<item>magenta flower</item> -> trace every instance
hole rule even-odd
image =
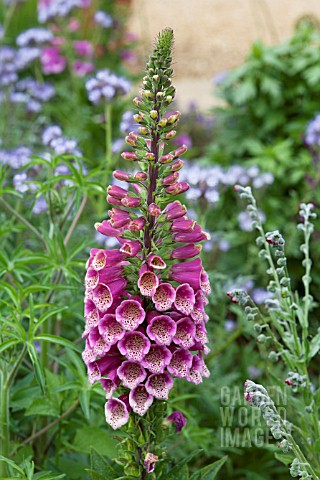
[[[75,75],[79,77],[83,77],[88,74],[92,72],[94,70],[94,66],[92,62],[77,60],[76,59],[73,63],[73,71]]]
[[[138,363],[130,361],[124,361],[118,369],[117,372],[119,378],[122,382],[125,387],[132,389],[136,387],[145,380],[147,374],[144,368]]]
[[[152,299],[155,305],[156,310],[163,311],[169,310],[174,302],[176,297],[176,292],[175,290],[170,283],[161,283],[156,289],[152,297]]]
[[[42,69],[44,74],[58,74],[64,71],[66,67],[67,63],[66,58],[60,55],[60,51],[58,47],[51,46],[53,47],[44,47],[41,52],[41,61]]]
[[[129,398],[129,402],[134,412],[142,416],[144,415],[152,404],[154,399],[153,395],[147,392],[145,385],[141,384],[135,387],[130,391]]]
[[[171,422],[175,425],[177,434],[178,433],[180,433],[182,429],[186,424],[186,419],[183,414],[179,411],[174,411],[172,414],[167,417],[167,420]]]
[[[138,327],[144,320],[146,314],[140,303],[138,301],[129,299],[131,300],[124,300],[116,310],[116,319],[125,330],[136,330]]]
[[[73,44],[76,54],[83,57],[92,57],[94,52],[93,46],[90,41],[84,40],[75,40]]]
[[[155,341],[157,345],[170,345],[174,336],[176,332],[176,324],[169,316],[165,315],[154,316],[147,328],[147,333],[150,339]]]
[[[124,402],[118,399],[110,398],[107,402],[105,406],[105,410],[106,420],[113,429],[117,429],[121,427],[126,424],[129,418],[129,414],[126,406]]]
[[[147,78],[141,98],[135,97],[134,104],[139,111],[133,117],[138,124],[137,131],[130,132],[125,139],[133,151],[122,153],[122,158],[136,165],[138,171],[127,173],[116,169],[113,176],[124,185],[110,185],[107,189],[107,200],[109,204],[108,218],[95,225],[96,230],[105,236],[114,238],[118,245],[114,250],[92,249],[87,264],[85,302],[84,314],[86,321],[84,336],[86,344],[83,354],[90,383],[100,382],[106,393],[106,420],[114,429],[119,428],[128,421],[130,410],[143,417],[152,404],[159,400],[167,400],[174,383],[175,377],[197,384],[210,374],[202,357],[209,352],[206,325],[208,318],[205,309],[210,288],[209,280],[199,257],[201,250],[200,242],[209,238],[196,221],[187,217],[187,208],[178,200],[172,201],[172,196],[184,193],[189,187],[186,182],[179,182],[179,172],[184,163],[180,158],[188,148],[183,145],[164,154],[164,149],[174,134],[181,112],[166,113],[166,107],[172,103],[174,92],[171,82],[172,73],[166,64],[161,63],[161,54],[157,55],[157,64],[147,67]],[[110,74],[107,79],[110,84],[119,81]],[[94,95],[93,101],[99,101]]]

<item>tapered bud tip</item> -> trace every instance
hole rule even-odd
[[[156,119],[158,115],[158,112],[155,110],[151,110],[149,114],[152,119]]]
[[[122,158],[129,161],[134,161],[138,160],[138,159],[137,155],[133,152],[123,152],[121,155]]]
[[[136,180],[140,180],[142,181],[147,179],[147,174],[144,172],[137,172],[134,176],[134,177]]]
[[[174,158],[174,156],[173,155],[169,153],[170,154],[165,155],[161,157],[160,162],[162,164],[166,164],[171,163]]]
[[[145,154],[145,158],[149,161],[151,161],[151,162],[155,160],[155,156],[154,153],[150,152],[148,152]]]
[[[138,97],[136,97],[133,99],[133,103],[137,106],[139,107],[141,105],[142,101],[142,99]]]
[[[113,173],[113,177],[121,181],[129,181],[130,177],[131,176],[127,173],[119,170],[115,170]]]
[[[172,102],[173,101],[173,97],[171,95],[167,95],[169,96],[166,96],[166,101],[168,104]]]
[[[175,137],[177,133],[175,130],[170,130],[172,131],[167,132],[165,136],[165,139],[168,140],[169,140]]]
[[[103,223],[99,222],[101,223],[97,222],[94,224],[94,227],[97,231],[98,229],[102,224]]]
[[[173,153],[175,157],[176,158],[182,155],[188,150],[187,146],[183,144],[183,145],[177,148]]]
[[[149,132],[147,127],[139,127],[138,129],[139,133],[143,135],[147,135]]]

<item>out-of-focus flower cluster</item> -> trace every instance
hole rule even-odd
[[[318,149],[320,146],[320,114],[317,114],[309,123],[307,126],[305,134],[305,142],[307,146],[313,149]]]
[[[240,183],[244,185],[251,185],[258,189],[273,183],[274,179],[272,173],[261,173],[258,166],[244,167],[240,165],[234,165],[228,168],[224,168],[219,166],[210,166],[206,167],[187,163],[181,176],[182,180],[188,181],[190,188],[186,195],[188,201],[197,201],[202,197],[209,203],[214,204],[220,199],[220,190],[224,187]]]

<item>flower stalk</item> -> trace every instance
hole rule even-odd
[[[210,374],[202,357],[209,352],[205,323],[208,319],[205,309],[210,288],[208,276],[199,257],[202,246],[198,243],[209,237],[194,220],[188,220],[186,207],[173,198],[189,189],[187,182],[179,182],[179,171],[184,163],[179,157],[186,152],[185,146],[170,151],[169,141],[176,135],[175,129],[180,117],[180,112],[166,112],[174,98],[175,88],[172,84],[172,57],[173,31],[166,28],[159,36],[153,52],[149,59],[140,97],[133,99],[138,111],[134,116],[139,128],[127,136],[126,141],[132,150],[122,153],[123,159],[134,164],[138,170],[130,174],[116,169],[114,177],[128,188],[112,185],[107,188],[107,200],[110,205],[109,218],[94,226],[102,235],[116,237],[120,248],[112,250],[92,249],[87,265],[85,304],[86,327],[83,336],[86,340],[83,358],[87,366],[89,381],[93,383],[99,381],[106,392],[107,402],[105,407],[106,421],[114,429],[125,427],[128,438],[122,442],[121,455],[125,473],[143,478],[153,471],[162,454],[160,447],[165,431],[162,425],[166,414],[166,402],[173,387],[175,376],[197,384]]]

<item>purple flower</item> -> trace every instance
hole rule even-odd
[[[158,345],[170,345],[176,332],[176,323],[169,316],[165,315],[154,316],[150,322],[147,328],[147,333],[150,339],[154,341]]]
[[[156,289],[152,297],[152,299],[155,305],[155,308],[159,311],[164,311],[169,310],[174,302],[176,297],[176,293],[174,288],[172,287],[170,283],[161,283]]]
[[[90,41],[84,40],[75,40],[73,44],[76,54],[83,57],[92,57],[94,52],[93,47],[93,46]]]
[[[25,47],[34,45],[37,46],[50,41],[53,37],[52,32],[45,28],[35,27],[37,28],[32,28],[25,31],[18,35],[16,39],[16,44],[20,47]]]
[[[86,87],[89,99],[92,103],[97,104],[101,101],[106,101],[108,102],[112,100],[117,96],[123,95],[127,94],[130,90],[130,83],[124,77],[120,77],[106,69],[105,70],[101,70],[96,73],[96,76],[90,79],[86,83]]]
[[[175,425],[176,431],[178,433],[180,433],[182,429],[186,424],[186,419],[183,414],[179,411],[174,411],[172,414],[167,417],[167,420],[171,422]]]
[[[137,331],[135,332],[127,332],[123,338],[119,341],[118,346],[119,350],[122,355],[126,356],[128,360],[131,360],[140,362],[143,358],[150,350],[150,341],[142,332]]]
[[[147,454],[144,461],[144,465],[146,468],[148,473],[154,472],[155,464],[158,460],[158,456],[153,454],[154,453],[147,453]]]
[[[306,129],[305,138],[305,142],[309,147],[318,148],[320,145],[320,114],[317,114],[308,124]]]
[[[64,71],[66,67],[67,63],[67,59],[60,55],[60,49],[57,47],[51,46],[49,47],[45,47],[41,52],[41,63],[44,74],[58,74]]]
[[[94,19],[96,23],[104,28],[108,28],[112,27],[113,23],[113,20],[111,16],[105,12],[101,10],[99,10],[95,13],[94,18]]]
[[[165,372],[160,374],[153,374],[149,376],[145,385],[146,391],[156,398],[162,400],[167,400],[169,393],[173,386],[173,381],[172,377],[169,373]]]
[[[89,62],[79,61],[81,60],[75,60],[73,64],[73,70],[76,76],[77,75],[78,77],[82,77],[90,73],[94,70],[94,66],[93,63]]]
[[[83,0],[38,0],[38,19],[40,23],[44,23],[56,17],[65,17],[70,13],[72,9],[76,7],[80,8],[83,7]]]
[[[152,373],[163,373],[165,367],[169,365],[172,357],[170,350],[163,345],[158,345],[152,344],[150,348],[149,352],[145,355],[141,363],[144,367],[148,369]]]

